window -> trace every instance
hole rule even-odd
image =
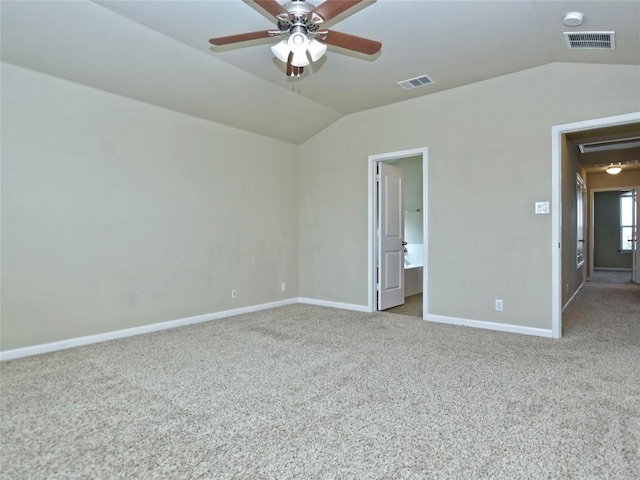
[[[629,252],[633,250],[634,211],[634,200],[632,191],[621,192],[620,199],[620,247],[621,251],[627,251]]]
[[[585,247],[585,216],[584,199],[586,190],[584,181],[578,173],[576,176],[576,263],[578,269],[585,263],[584,249]]]

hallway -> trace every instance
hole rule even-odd
[[[636,364],[640,351],[640,286],[629,282],[621,283],[608,282],[604,279],[597,282],[587,282],[573,302],[568,306],[563,315],[563,339],[567,339],[591,337],[596,342],[611,342],[611,348],[620,350],[620,355],[629,355],[625,361],[630,365]]]

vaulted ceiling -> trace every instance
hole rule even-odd
[[[381,52],[371,58],[330,46],[324,58],[308,67],[300,80],[285,77],[284,64],[274,58],[269,47],[277,42],[273,38],[248,42],[241,46],[211,47],[208,38],[274,28],[274,20],[250,1],[228,0],[206,1],[25,1],[2,0],[1,7],[2,60],[17,65],[174,110],[298,144],[345,115],[554,62],[640,64],[640,1],[545,1],[523,0],[495,1],[367,0],[322,26],[383,42]],[[615,50],[567,49],[563,31],[615,31]],[[434,80],[434,84],[405,92],[396,82],[426,74]],[[561,20],[571,10],[585,13],[584,23],[579,27],[566,27]]]

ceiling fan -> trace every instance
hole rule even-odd
[[[272,51],[277,58],[287,64],[286,75],[292,77],[300,77],[305,67],[310,63],[309,59],[314,62],[321,58],[327,50],[328,44],[368,55],[374,55],[381,49],[382,43],[360,37],[331,30],[323,30],[319,28],[322,23],[331,20],[364,0],[326,0],[317,7],[304,0],[292,0],[283,5],[275,0],[252,0],[255,4],[274,17],[277,22],[277,30],[258,31],[209,39],[209,43],[215,46],[219,46],[271,37],[284,37],[281,41],[272,47]]]

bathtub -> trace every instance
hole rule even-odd
[[[404,272],[405,284],[405,297],[417,294],[423,292],[424,254],[424,244],[409,244],[405,246],[407,250],[405,254],[405,268]]]

